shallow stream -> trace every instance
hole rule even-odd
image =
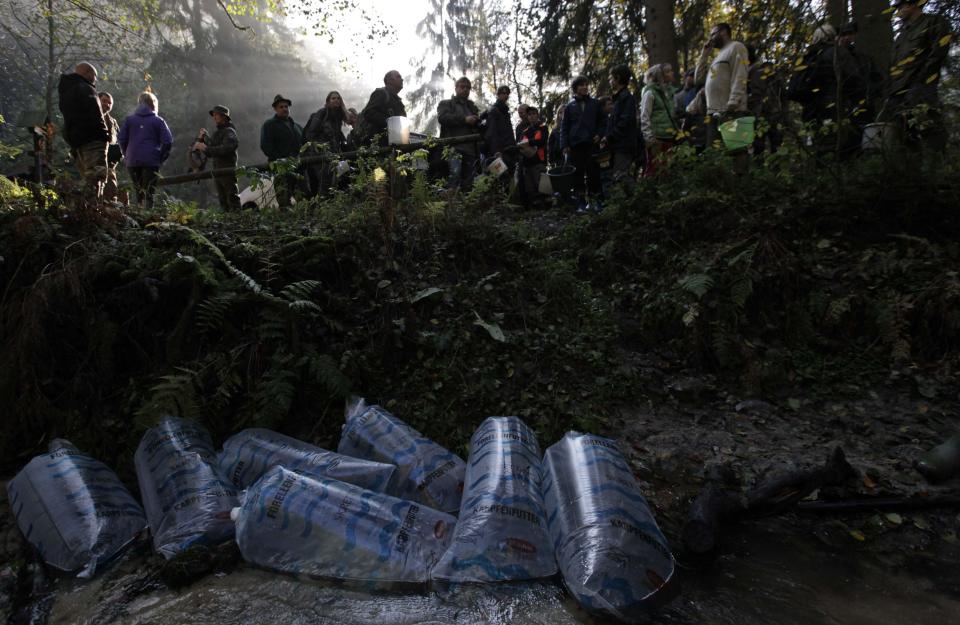
[[[675,602],[651,619],[651,623],[765,625],[824,624],[869,625],[938,624],[955,622],[960,614],[960,566],[921,555],[905,560],[901,548],[891,559],[854,541],[836,521],[788,516],[745,526],[729,539],[719,559],[695,567],[685,563],[682,569],[683,591]],[[230,573],[208,575],[180,592],[160,587],[151,591],[144,580],[145,554],[125,558],[91,582],[71,580],[60,581],[47,623],[61,625],[138,624],[142,625],[247,624],[331,625],[335,624],[420,625],[453,623],[552,625],[605,622],[585,614],[555,583],[474,587],[451,593],[367,593],[313,581],[300,580],[241,565]]]

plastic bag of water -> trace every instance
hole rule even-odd
[[[451,545],[432,573],[435,579],[451,582],[489,582],[509,580],[527,580],[551,576],[558,571],[549,535],[541,488],[543,479],[540,447],[533,432],[518,417],[490,417],[484,421],[472,436],[466,472],[465,489],[458,522]]]
[[[345,425],[337,451],[342,454],[396,465],[397,471],[387,492],[400,498],[419,502],[438,510],[455,514],[460,504],[465,466],[461,458],[432,441],[381,407],[367,404],[362,398],[355,398],[347,404]]]
[[[548,448],[544,458],[545,478],[544,492],[550,532],[565,585],[582,606],[588,610],[632,622],[649,615],[649,610],[673,598],[679,588],[673,579],[675,563],[667,543],[640,491],[629,465],[614,441],[601,437],[569,431],[562,440]]]
[[[346,483],[291,471],[282,466],[272,468],[244,494],[242,507],[235,510],[237,543],[244,558],[249,562],[275,570],[320,578],[362,582],[371,586],[427,583],[432,567],[448,545],[456,519],[452,516],[409,501],[363,489]]]
[[[44,562],[57,569],[76,573],[80,577],[90,577],[103,564],[136,538],[146,527],[146,520],[141,507],[110,468],[80,451],[67,440],[55,439],[49,444],[49,453],[34,457],[8,484],[9,501],[19,527],[28,541],[36,548]]]
[[[221,475],[228,478],[235,486],[242,489],[248,487],[274,466],[283,466],[290,470],[343,481],[377,492],[384,492],[396,469],[394,465],[351,457],[332,452],[267,429],[253,428],[242,431],[227,439],[219,456],[219,467]]]
[[[216,456],[209,433],[197,423],[172,417],[167,417],[144,435],[135,454],[135,467],[155,550],[168,559],[195,544],[214,544],[230,538],[235,530],[229,514],[237,504],[236,489],[221,477],[216,467]]]

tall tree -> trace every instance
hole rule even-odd
[[[825,0],[826,16],[826,21],[833,26],[838,28],[843,24],[848,21],[849,12],[848,11],[848,4],[847,0]]]
[[[645,4],[646,8],[646,30],[647,48],[650,64],[670,63],[674,68],[678,67],[678,53],[676,35],[674,24],[675,8],[675,0],[647,0]]]
[[[869,56],[879,70],[885,75],[889,68],[893,39],[893,32],[891,20],[892,12],[887,0],[852,0],[853,16],[858,25],[857,48]]]

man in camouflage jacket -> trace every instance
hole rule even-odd
[[[941,69],[947,57],[953,35],[949,22],[943,16],[924,13],[922,8],[924,0],[895,0],[894,5],[901,23],[901,29],[895,41],[887,92],[888,96],[884,109],[884,118],[898,120],[907,132],[908,145],[918,146],[922,144],[932,149],[942,149],[946,143],[946,136],[942,121],[938,91]]]

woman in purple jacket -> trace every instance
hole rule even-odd
[[[153,197],[160,167],[170,154],[173,142],[173,136],[166,122],[157,114],[158,101],[155,95],[146,91],[139,96],[137,110],[126,118],[119,132],[118,141],[124,155],[125,164],[133,181],[138,203],[149,209],[153,207]]]

